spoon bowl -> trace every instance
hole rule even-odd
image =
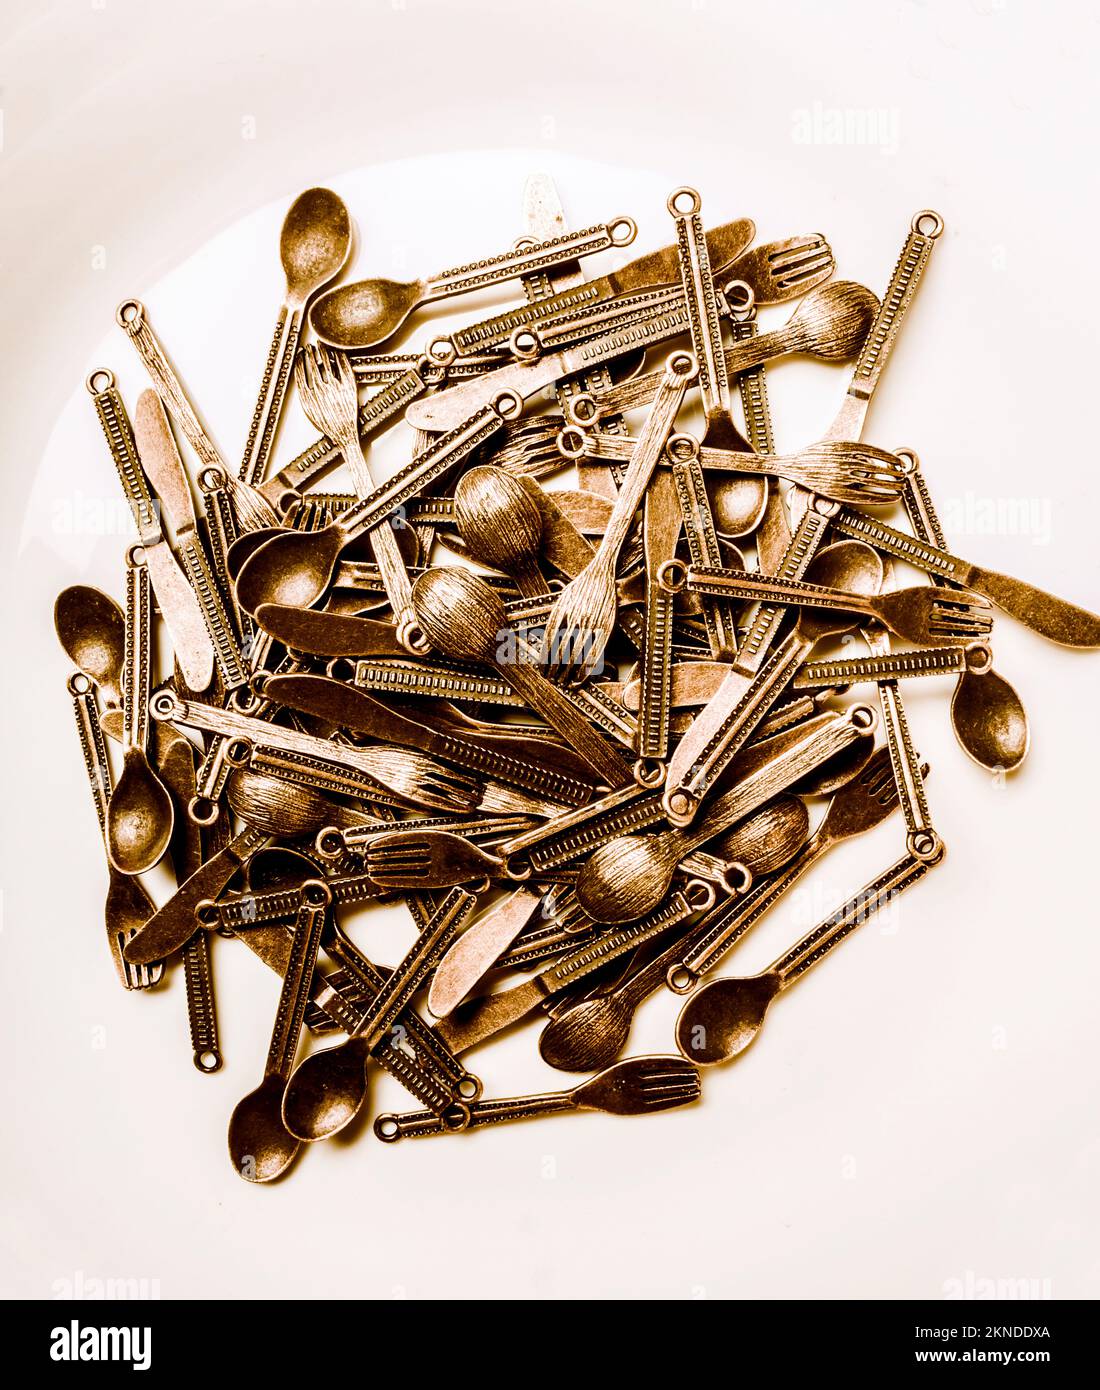
[[[420,282],[401,282],[385,279],[373,279],[342,286],[327,293],[313,305],[310,314],[310,323],[318,338],[332,346],[344,349],[362,348],[382,341],[396,331],[420,301],[423,287]]]
[[[542,1031],[539,1042],[539,1053],[547,1064],[560,1070],[571,1071],[599,1070],[615,1061],[626,1044],[634,1011],[632,1000],[616,992],[586,999],[553,1018]]]
[[[282,1100],[285,1083],[281,1076],[273,1074],[266,1077],[262,1083],[238,1102],[231,1115],[228,1131],[228,1148],[233,1166],[245,1180],[260,1183],[269,1182],[279,1177],[289,1168],[301,1146],[300,1141],[287,1132],[281,1117]]]
[[[964,750],[979,765],[992,771],[1012,771],[1022,763],[1029,749],[1029,727],[1026,711],[1017,693],[1010,683],[991,668],[980,673],[968,669],[960,675],[951,702],[951,719],[957,739]]]
[[[548,592],[536,565],[543,541],[543,519],[537,503],[518,478],[496,466],[480,466],[469,470],[460,479],[454,490],[454,515],[466,547],[474,558],[515,578],[522,593],[532,597]]]
[[[787,863],[801,847],[809,834],[809,813],[804,802],[796,795],[782,795],[747,817],[715,842],[712,851],[724,859],[734,860],[743,865],[756,878],[772,873]],[[871,741],[859,740],[857,746]]]
[[[266,890],[300,886],[322,872],[322,866],[303,851],[278,845],[269,845],[260,849],[246,862],[243,872],[244,880],[250,890],[258,893]]]
[[[600,920],[624,922],[641,918],[662,899],[670,886],[679,856],[660,853],[661,846],[656,836],[624,835],[603,843],[582,865],[576,886],[577,897],[586,911],[598,910]]]
[[[352,246],[352,228],[347,208],[336,194],[326,188],[313,188],[302,193],[293,203],[284,220],[280,237],[280,258],[286,277],[288,303],[302,305],[311,294],[334,277],[346,263]]]
[[[361,1109],[367,1095],[369,1050],[365,1037],[353,1037],[338,1045],[310,1055],[297,1067],[286,1088],[282,1102],[282,1120],[289,1132],[303,1142],[316,1142],[330,1137],[346,1127]]]
[[[688,999],[677,1020],[675,1038],[682,1055],[697,1065],[712,1065],[738,1056],[753,1042],[762,1025],[768,1008],[782,986],[777,972],[769,971],[756,976],[724,978],[707,984]]]
[[[346,539],[339,526],[332,525],[315,532],[283,531],[258,547],[243,564],[237,576],[235,590],[239,605],[251,615],[263,604],[269,603],[308,608],[318,601],[327,590]]]
[[[759,524],[768,501],[768,487],[766,478],[734,475],[707,480],[707,493],[719,542],[731,538],[743,537],[751,533]],[[719,442],[714,447],[728,447],[723,443]]]
[[[110,862],[121,874],[140,874],[153,867],[167,851],[174,823],[174,809],[171,796],[139,748],[131,748],[125,752],[123,769],[108,804],[106,823],[106,845]]]
[[[107,703],[116,706],[120,704],[120,681],[125,651],[125,621],[121,608],[107,595],[94,587],[79,585],[63,589],[55,602],[54,615],[55,629],[62,647],[77,668],[96,686]]]
[[[789,351],[805,353],[827,361],[847,361],[859,352],[879,309],[877,297],[864,286],[852,281],[835,281],[817,288],[808,293],[791,316],[783,332],[789,335]]]
[[[870,597],[879,593],[883,580],[884,572],[882,559],[873,548],[861,541],[841,541],[824,548],[817,553],[807,571],[807,579],[816,584]],[[833,612],[802,609],[798,621],[798,627],[803,636],[814,641],[844,632],[855,626],[855,619]]]
[[[275,526],[267,526],[244,532],[233,541],[226,552],[226,567],[231,580],[235,581],[244,564],[260,547],[276,537],[284,534],[286,528]]]
[[[312,835],[326,827],[365,823],[371,819],[337,803],[312,788],[256,772],[244,767],[236,767],[226,781],[226,796],[233,811],[255,828],[273,836],[292,837]]]

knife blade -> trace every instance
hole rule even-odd
[[[468,1000],[439,1022],[436,1030],[455,1054],[460,1054],[526,1017],[554,995],[687,920],[696,910],[684,894],[675,889],[660,907],[644,918],[585,943],[553,962],[528,981],[496,993]]]
[[[462,1001],[491,968],[529,922],[543,901],[542,892],[520,887],[475,920],[450,948],[436,969],[428,992],[428,1008],[438,1018],[445,1017]]]
[[[316,655],[354,659],[384,657],[407,658],[408,652],[398,641],[392,624],[354,615],[348,615],[275,604],[263,604],[258,607],[254,616],[259,627],[291,649]]]
[[[150,494],[132,426],[110,372],[93,373],[87,383],[147,559],[151,582],[182,673],[190,689],[198,693],[207,689],[214,675],[214,651],[208,639],[200,607],[163,534],[159,512]],[[101,390],[95,386],[99,377],[107,381]]]
[[[1089,649],[1100,647],[1100,616],[1020,580],[972,563],[847,507],[840,509],[832,524],[842,533],[864,540],[928,573],[979,593],[1035,632],[1061,645]]]
[[[220,588],[213,574],[198,534],[195,510],[186,473],[162,402],[156,391],[148,389],[137,400],[134,419],[134,437],[142,465],[174,525],[180,559],[196,597],[206,633],[226,689],[231,690],[247,683],[250,674],[241,655],[234,630],[222,600]]]
[[[195,909],[204,899],[217,897],[240,866],[271,838],[266,834],[250,826],[192,874],[124,946],[124,957],[131,964],[141,964],[165,958],[183,946],[200,926]]]
[[[264,682],[264,696],[282,705],[388,742],[412,747],[472,771],[484,773],[548,799],[577,806],[589,802],[596,791],[592,783],[557,771],[544,761],[538,763],[510,755],[498,739],[483,740],[475,734],[454,735],[429,728],[396,712],[354,687],[324,676],[301,674],[272,675]]]

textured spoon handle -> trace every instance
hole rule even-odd
[[[803,514],[775,575],[780,580],[799,580],[804,575],[823,541],[836,505],[814,503]],[[751,676],[759,670],[785,614],[785,607],[781,604],[764,603],[757,610],[741,642],[735,664],[737,670]]]
[[[759,455],[775,454],[774,438],[764,365],[740,372],[737,378],[749,442]],[[785,498],[774,482],[769,485],[768,499],[755,537],[760,571],[770,574],[778,571],[791,543],[792,536]],[[750,344],[758,335],[755,303],[746,310],[733,313],[733,335],[738,346]]]
[[[129,300],[120,305],[115,317],[137,351],[166,407],[203,464],[225,470],[225,464],[190,403],[158,340],[149,326],[144,306],[138,300]]]
[[[700,365],[698,378],[704,413],[708,421],[719,415],[729,420],[731,400],[722,341],[718,299],[713,279],[701,214],[701,200],[696,190],[687,187],[676,190],[669,198],[667,206],[675,224],[679,266],[689,320],[692,349]]]
[[[696,566],[720,566],[722,558],[700,461],[696,458],[674,465],[673,472],[691,563]],[[709,595],[702,604],[708,639],[714,660],[730,661],[737,653],[736,620],[731,604]]]
[[[488,1101],[457,1107],[450,1118],[441,1117],[429,1111],[379,1115],[374,1124],[374,1133],[384,1142],[392,1143],[404,1138],[415,1138],[457,1133],[473,1128],[573,1110],[578,1107],[571,1091],[536,1096]]]
[[[973,584],[974,567],[967,562],[906,532],[900,531],[864,514],[846,507],[838,510],[833,522],[836,530],[845,535],[866,541],[891,556],[905,561],[931,575],[941,577],[963,586]]]
[[[775,579],[717,567],[691,567],[687,570],[686,587],[691,591],[708,594],[728,594],[747,599],[757,599],[761,601],[859,613],[874,616],[877,606],[865,597],[802,581]]]
[[[124,751],[136,748],[145,752],[148,732],[148,710],[150,683],[152,627],[152,603],[149,573],[143,557],[140,562],[132,551],[127,559],[124,661],[122,679],[124,699],[123,736],[122,740]]]
[[[909,455],[913,460],[913,465],[906,478],[906,486],[903,500],[908,517],[916,535],[920,540],[946,551],[946,540],[922,471],[915,455]],[[943,580],[937,576],[933,576],[933,583],[943,584]]]
[[[407,1041],[411,1042],[422,1064],[441,1078],[451,1092],[469,1075],[438,1035],[411,1007],[398,1016]],[[385,985],[388,973],[375,966],[343,933],[337,932],[332,942],[326,944],[326,953],[353,976],[369,998]],[[377,1053],[385,1053],[398,1046],[402,1040],[396,1027],[378,1046]]]
[[[808,656],[813,644],[801,637],[796,629],[776,648],[757,674],[746,686],[740,673],[734,671],[684,736],[668,766],[662,802],[672,823],[683,827],[692,821],[704,796],[762,720]]]
[[[543,970],[538,977],[547,994],[554,994],[588,976],[601,967],[623,956],[685,921],[698,910],[698,906],[685,892],[672,891],[663,903],[648,915],[623,927],[600,936],[590,943],[583,944]]]
[[[439,1115],[450,1105],[467,1074],[461,1065],[413,1009],[404,1009],[387,1034],[372,1051],[374,1058],[424,1105]],[[326,942],[325,952],[351,976],[368,999],[376,997],[388,978],[345,937],[338,934],[332,942]],[[411,1057],[406,1049],[408,1043],[413,1047],[417,1057]]]
[[[570,314],[576,314],[611,297],[611,287],[606,278],[589,282],[581,281],[553,295],[532,300],[526,305],[489,318],[455,331],[450,339],[457,351],[464,355],[504,345],[516,330],[525,328],[539,321],[553,321]]]
[[[237,606],[227,563],[227,552],[240,533],[234,510],[231,492],[226,475],[212,471],[199,474],[200,497],[205,525],[205,535],[213,572],[223,603],[231,617],[237,632],[247,639],[251,633],[251,625],[242,622],[242,616]]]
[[[540,870],[548,869],[583,855],[603,841],[656,823],[663,818],[658,794],[631,782],[584,807],[569,811],[511,839],[501,846],[501,852],[508,858],[529,856],[532,864]]]
[[[90,393],[126,498],[131,510],[139,537],[144,545],[155,545],[163,539],[159,509],[152,496],[140,462],[130,422],[120,395],[115,387],[113,374],[103,368],[89,374],[86,385]]]
[[[878,678],[877,685],[894,778],[907,827],[907,843],[910,851],[927,858],[938,853],[939,841],[933,829],[919,760],[914,747],[896,678]],[[890,655],[890,638],[880,630],[866,630],[864,636],[872,656],[884,657]]]
[[[461,294],[551,268],[603,250],[629,245],[636,233],[636,227],[631,219],[623,217],[610,222],[532,244],[523,244],[517,249],[494,257],[460,266],[440,273],[423,282],[422,301]]]
[[[794,678],[793,687],[797,689],[824,689],[863,681],[960,673],[967,669],[968,659],[966,648],[951,646],[861,658],[851,658],[807,663]]]
[[[825,438],[858,440],[861,436],[867,409],[898,335],[936,241],[945,229],[943,219],[934,211],[924,210],[913,216],[910,230],[880,304],[879,312],[865,341],[851,378],[844,404]]]
[[[907,854],[820,923],[769,968],[780,976],[780,988],[787,988],[880,909],[888,905],[902,892],[923,877],[932,865],[930,861]]]
[[[210,956],[210,942],[207,933],[197,930],[181,952],[184,967],[189,1034],[195,1067],[203,1073],[213,1073],[221,1068],[222,1062],[217,1025],[216,1005]]]
[[[298,1045],[329,899],[321,883],[305,884],[300,891],[298,913],[294,928],[290,954],[277,1007],[265,1069],[265,1076],[289,1077]]]
[[[673,558],[682,523],[675,481],[668,473],[658,474],[652,479],[645,501],[643,536],[646,570],[643,654],[637,740],[638,758],[663,761],[667,756],[670,727],[674,598],[658,581],[658,570],[664,562]]]
[[[471,454],[503,426],[506,418],[519,413],[520,403],[516,397],[504,392],[504,404],[499,398],[477,410],[454,429],[438,438],[395,474],[387,482],[339,516],[336,523],[350,541],[387,519],[391,513],[443,476]]]
[[[280,311],[267,356],[259,393],[250,426],[244,454],[238,475],[241,481],[256,487],[262,482],[284,402],[300,334],[302,315],[301,308],[284,305]]]
[[[69,679],[68,688],[73,698],[74,715],[92,796],[101,830],[105,835],[107,807],[112,789],[110,770],[94,690],[78,673]]]
[[[780,872],[756,885],[743,897],[722,905],[713,912],[706,933],[693,939],[690,948],[669,966],[672,971],[678,966],[689,973],[693,980],[713,969],[757,922],[789,891],[830,846],[831,841],[816,836],[806,843],[795,857]]]
[[[196,596],[225,690],[233,690],[248,683],[250,672],[241,654],[234,628],[222,596],[222,592],[196,531],[192,530],[187,536],[176,535],[181,564]]]
[[[589,305],[571,316],[536,318],[531,325],[531,333],[544,355],[638,325],[644,327],[655,314],[667,308],[678,309],[683,305],[683,293],[676,287],[657,287]]]

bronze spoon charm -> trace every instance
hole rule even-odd
[[[854,706],[844,714],[823,714],[769,740],[776,753],[755,772],[708,804],[693,828],[667,830],[657,835],[626,835],[607,841],[583,864],[575,886],[579,903],[596,922],[620,923],[640,917],[655,908],[668,890],[682,859],[854,741],[870,740],[877,721],[873,710],[866,706]]]
[[[66,588],[58,595],[54,610],[55,629],[61,645],[78,670],[96,686],[104,702],[110,706],[121,706],[120,685],[125,658],[125,618],[115,601],[99,590],[88,586],[79,585]]]
[[[235,590],[239,607],[252,614],[264,602],[309,608],[322,597],[329,586],[343,549],[353,540],[389,519],[395,510],[455,468],[523,408],[516,394],[507,391],[496,394],[490,404],[476,411],[453,430],[423,448],[405,468],[317,531],[280,530],[251,552],[236,575]]]
[[[739,1055],[755,1040],[772,1001],[877,911],[918,880],[943,856],[942,843],[934,859],[920,859],[908,854],[811,931],[766,970],[754,976],[725,978],[703,985],[688,998],[677,1021],[675,1039],[683,1056],[698,1065],[712,1065]]]
[[[174,820],[174,810],[170,794],[149,763],[146,753],[150,680],[152,598],[148,571],[138,546],[128,554],[126,640],[123,685],[125,692],[123,731],[124,766],[107,807],[106,840],[110,863],[123,874],[138,874],[152,867],[162,858],[170,842]]]
[[[300,1148],[300,1141],[290,1134],[282,1120],[282,1100],[299,1042],[325,916],[332,895],[324,883],[314,879],[301,887],[293,940],[275,1017],[263,1081],[260,1086],[239,1101],[230,1118],[228,1137],[229,1152],[234,1168],[247,1182],[270,1182],[287,1170]]]
[[[280,238],[280,257],[286,276],[286,296],[279,312],[238,478],[253,489],[262,481],[282,409],[300,333],[304,309],[311,296],[339,273],[348,260],[352,242],[351,220],[345,205],[336,194],[325,188],[313,188],[301,194],[293,203],[284,220]]]
[[[631,218],[620,217],[607,224],[560,236],[546,243],[526,243],[508,253],[461,266],[421,280],[399,282],[382,278],[363,280],[327,292],[310,311],[310,323],[320,340],[344,349],[377,346],[395,333],[419,305],[478,290],[576,260],[581,256],[632,243],[637,229]]]
[[[322,1140],[340,1131],[355,1117],[365,1100],[368,1084],[366,1063],[371,1051],[380,1043],[449,946],[477,903],[475,896],[459,888],[452,890],[425,926],[401,964],[388,977],[346,1041],[305,1059],[290,1078],[282,1098],[282,1120],[288,1132],[307,1142]]]
[[[625,761],[595,732],[561,692],[540,671],[537,655],[511,628],[502,601],[492,588],[467,570],[435,568],[418,577],[413,589],[413,602],[421,628],[432,644],[448,656],[494,665],[502,677],[560,734],[601,779],[614,788],[632,779]]]
[[[685,946],[679,939],[638,970],[634,970],[608,992],[585,999],[555,1014],[540,1035],[539,1052],[546,1062],[557,1069],[576,1072],[598,1070],[611,1064],[625,1046],[635,1011],[644,1000],[665,984],[667,971],[683,957]],[[722,856],[743,863],[755,877],[771,873],[788,862],[804,843],[809,822],[805,804],[797,797],[785,795],[744,819],[719,842]]]
[[[521,594],[527,597],[539,597],[550,592],[537,563],[543,540],[543,519],[537,504],[519,479],[496,466],[482,466],[470,470],[462,476],[454,490],[454,515],[468,551],[475,559],[514,578]]]

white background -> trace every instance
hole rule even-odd
[[[1092,894],[1100,657],[1055,648],[1004,619],[994,632],[998,666],[1020,689],[1033,720],[1032,757],[1006,787],[967,761],[949,733],[948,681],[905,691],[948,860],[776,1006],[758,1043],[738,1064],[707,1073],[701,1106],[638,1123],[591,1115],[385,1148],[368,1133],[306,1153],[287,1183],[250,1188],[230,1171],[223,1135],[233,1102],[259,1081],[278,981],[232,943],[214,943],[226,1070],[204,1078],[190,1066],[181,980],[148,998],[118,990],[102,941],[103,866],[50,616],[55,591],[75,581],[119,591],[123,535],[65,519],[117,499],[115,479],[81,380],[90,366],[111,365],[131,402],[143,375],[112,314],[123,295],[139,295],[228,457],[240,453],[281,286],[276,250],[282,211],[301,188],[324,182],[345,195],[359,226],[358,274],[420,274],[503,249],[518,235],[522,177],[536,167],[554,172],[575,227],[629,211],[642,227],[633,252],[668,242],[667,191],[694,182],[711,221],[751,214],[763,239],[820,229],[830,237],[843,275],[883,289],[914,210],[934,206],[948,222],[868,422],[871,442],[918,449],[955,550],[1097,609],[1096,498],[1095,16],[1090,7],[1001,2],[759,5],[704,3],[333,3],[140,5],[136,0],[7,5],[1,51],[5,583],[3,912],[3,1289],[45,1298],[91,1279],[154,1280],[162,1296],[939,1297],[982,1280],[1032,1280],[1058,1298],[1097,1294],[1097,936]],[[832,857],[735,957],[738,972],[757,970],[900,851],[900,821]],[[829,420],[843,390],[843,371],[790,363],[769,373],[779,448],[798,448]],[[529,1029],[471,1057],[490,1095],[557,1085]],[[677,1004],[667,996],[646,1006],[631,1047],[665,1048]],[[409,927],[365,919],[362,938],[385,960],[401,954]],[[1030,524],[983,534],[984,507],[1025,502]],[[280,457],[311,436],[293,407]],[[401,1093],[378,1085],[378,1103],[402,1106]]]

